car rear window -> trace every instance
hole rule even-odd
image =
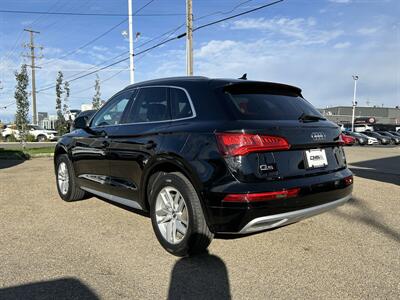
[[[303,98],[297,95],[291,94],[284,94],[264,92],[256,91],[257,92],[246,91],[242,93],[234,93],[225,91],[226,95],[233,106],[237,119],[254,120],[298,120],[301,115],[304,114],[322,117],[319,111]]]

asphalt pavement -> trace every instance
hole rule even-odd
[[[389,148],[369,147],[348,147],[346,152],[350,166],[355,173],[354,199],[346,205],[327,213],[279,229],[239,238],[222,237],[213,240],[208,254],[192,258],[177,258],[164,251],[154,236],[149,218],[122,207],[95,198],[71,203],[63,202],[57,194],[51,158],[39,158],[28,161],[0,161],[0,299],[269,299],[273,298],[290,299],[316,298],[323,299],[400,299],[400,187],[398,183],[400,147]]]

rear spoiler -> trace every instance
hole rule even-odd
[[[291,95],[302,96],[301,93],[302,90],[299,88],[294,86],[278,83],[264,82],[252,81],[243,81],[239,82],[233,82],[226,84],[228,85],[223,86],[223,90],[227,92],[235,94],[252,93],[269,93],[278,94]]]

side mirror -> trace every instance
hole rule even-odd
[[[88,127],[88,117],[86,116],[80,116],[82,117],[77,117],[74,121],[74,128],[77,129],[87,129]]]

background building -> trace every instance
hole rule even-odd
[[[48,113],[46,112],[38,112],[38,123],[40,126],[43,122],[43,120],[48,118]]]
[[[368,118],[372,117],[376,119],[376,123],[385,124],[400,124],[400,108],[376,107],[356,107],[355,112],[355,118]],[[352,106],[336,106],[334,107],[324,108],[319,110],[325,117],[332,121],[336,123],[351,123],[352,115]]]
[[[81,104],[81,111],[91,110],[93,107],[94,106],[90,103],[91,104]]]
[[[55,124],[57,119],[57,115],[48,115],[48,117],[44,118],[40,123],[39,121],[39,126],[43,127],[44,129],[53,130],[55,129]]]

